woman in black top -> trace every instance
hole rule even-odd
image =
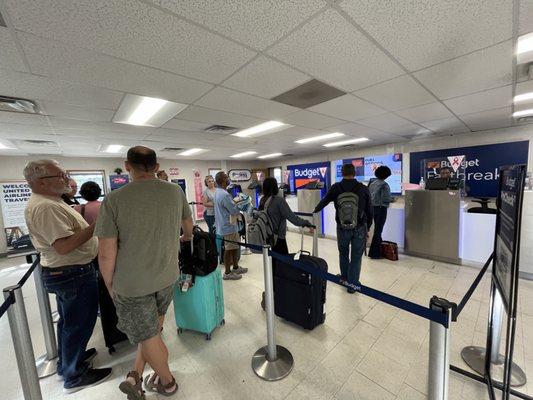
[[[275,252],[282,254],[289,254],[286,238],[287,224],[287,219],[296,226],[305,227],[313,227],[312,223],[295,215],[284,198],[278,195],[279,191],[277,179],[271,177],[265,179],[262,186],[263,190],[263,196],[259,204],[258,210],[262,210],[266,209],[271,221],[274,232],[277,236],[277,240],[272,249]]]

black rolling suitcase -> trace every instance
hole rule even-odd
[[[324,305],[326,300],[326,285],[327,281],[296,268],[273,258],[273,274],[275,314],[285,320],[296,324],[306,329],[312,330],[318,325],[324,323],[325,319]],[[322,271],[327,272],[328,269],[327,262],[323,259],[309,255],[309,253],[301,251],[299,259],[303,262],[309,264]],[[294,257],[294,253],[289,256]]]
[[[127,340],[127,336],[117,328],[118,318],[116,314],[116,309],[107,289],[103,279],[99,271],[98,272],[98,297],[101,323],[106,347],[107,347],[110,354],[116,351],[114,345]]]

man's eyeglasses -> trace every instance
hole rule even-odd
[[[58,178],[64,179],[65,180],[70,179],[70,176],[68,174],[64,173],[59,173],[61,174],[55,175],[40,177],[38,179]]]

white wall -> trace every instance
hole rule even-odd
[[[15,180],[24,181],[22,170],[28,161],[46,158],[52,158],[59,162],[65,170],[105,170],[106,178],[110,174],[114,174],[114,171],[118,166],[124,170],[124,158],[85,158],[45,156],[33,156],[29,157],[11,156],[0,156],[0,182],[13,181]],[[240,162],[226,161],[179,160],[160,159],[159,161],[162,169],[165,169],[168,173],[170,168],[179,168],[179,176],[171,176],[171,178],[181,178],[186,179],[187,185],[187,197],[191,202],[195,197],[194,189],[194,179],[193,170],[198,169],[203,177],[208,174],[208,168],[221,168],[226,170],[240,168],[245,168],[249,169],[257,167],[253,162],[239,161]],[[0,254],[6,253],[6,245],[5,234],[2,216],[0,212]]]

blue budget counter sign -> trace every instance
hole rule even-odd
[[[454,177],[465,181],[465,187],[468,196],[475,197],[498,197],[499,167],[507,165],[527,164],[528,158],[529,141],[521,141],[517,142],[512,142],[478,146],[462,147],[429,151],[417,152],[410,153],[410,182],[419,184],[421,176],[421,165],[424,160],[441,158],[442,166],[452,167],[451,162],[455,156],[464,156],[461,162],[462,168],[453,173],[459,175]]]
[[[330,187],[330,162],[319,162],[317,163],[313,163],[287,166],[287,169],[290,170],[290,180],[291,192],[294,192],[303,187],[310,182],[317,181],[323,182],[326,190]]]

